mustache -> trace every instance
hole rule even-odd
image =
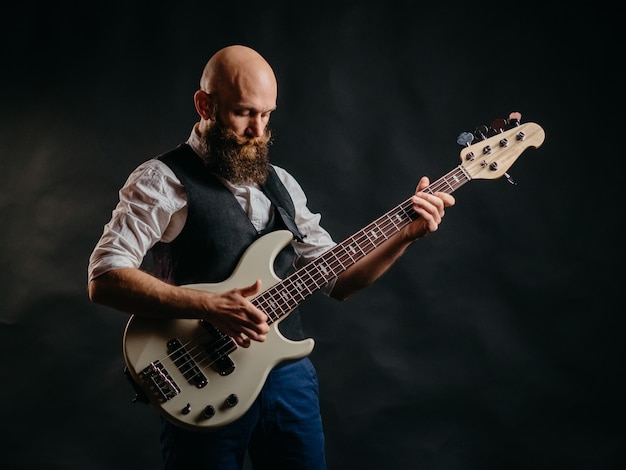
[[[268,128],[266,128],[262,136],[254,137],[242,136],[238,136],[232,132],[228,132],[227,137],[231,139],[236,144],[243,147],[249,147],[270,145],[273,143],[272,136],[272,131]]]

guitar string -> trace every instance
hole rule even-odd
[[[286,278],[278,285],[272,287],[251,300],[268,315],[270,325],[295,309],[297,305],[345,269],[369,253],[383,242],[406,226],[416,217],[411,200],[407,199],[403,202],[346,240],[324,254],[314,261]],[[198,343],[205,338],[211,336],[209,332],[203,332],[169,353],[166,357],[174,362],[186,380],[190,381],[198,376],[193,367],[211,367],[221,358],[237,349],[236,343],[227,335],[212,342],[216,343],[227,339],[226,343],[212,352],[219,357],[206,364],[206,359],[213,359],[205,353],[210,345]],[[440,191],[450,193],[469,181],[467,173],[459,166],[421,191],[432,193]],[[303,295],[301,287],[303,275],[307,275],[317,288]],[[280,289],[282,293],[288,292],[289,296],[279,295],[286,303],[282,305],[272,300],[279,298],[275,295]],[[384,240],[371,239],[368,235],[376,232],[380,232]],[[176,364],[175,355],[187,358],[185,362]],[[361,253],[355,259],[350,253],[357,253],[353,248],[355,243]],[[321,272],[319,266],[323,262],[330,271]],[[329,261],[325,259],[333,257],[334,261]],[[198,361],[201,354],[204,358]],[[273,313],[277,310],[281,311],[277,314]],[[188,372],[193,373],[189,378]]]

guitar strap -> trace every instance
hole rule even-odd
[[[273,204],[287,229],[291,231],[297,241],[302,242],[304,237],[298,229],[294,219],[295,215],[295,209],[291,198],[287,190],[276,173],[273,167],[270,167],[270,172],[266,181],[262,186],[263,192]]]

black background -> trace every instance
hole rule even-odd
[[[409,196],[422,175],[438,178],[459,164],[458,134],[517,111],[546,130],[544,146],[526,151],[509,171],[516,182],[476,180],[461,188],[439,231],[415,244],[382,279],[344,304],[316,295],[302,307],[307,331],[317,342],[312,358],[319,372],[329,468],[398,469],[611,469],[623,466],[623,321],[620,271],[624,263],[621,222],[622,76],[617,72],[624,55],[617,42],[623,11],[600,4],[458,3],[384,2],[263,2],[231,5],[183,0],[175,2],[33,2],[3,6],[0,149],[1,291],[2,468],[91,469],[159,469],[158,417],[148,406],[131,404],[132,392],[124,379],[121,340],[127,316],[87,301],[86,262],[116,202],[119,187],[137,164],[184,141],[196,119],[192,98],[206,60],[220,47],[238,42],[256,48],[273,65],[279,81],[278,109],[271,118],[276,137],[271,159],[297,177],[325,226],[339,242]]]

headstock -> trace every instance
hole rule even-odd
[[[545,138],[545,131],[537,124],[531,123],[520,124],[521,114],[517,113],[511,113],[508,119],[499,119],[494,121],[490,127],[484,126],[477,127],[474,133],[465,132],[459,135],[457,142],[466,147],[460,152],[461,165],[470,179],[494,179],[505,175],[512,182],[506,172],[518,158],[520,154],[530,147],[536,148],[542,145]]]

